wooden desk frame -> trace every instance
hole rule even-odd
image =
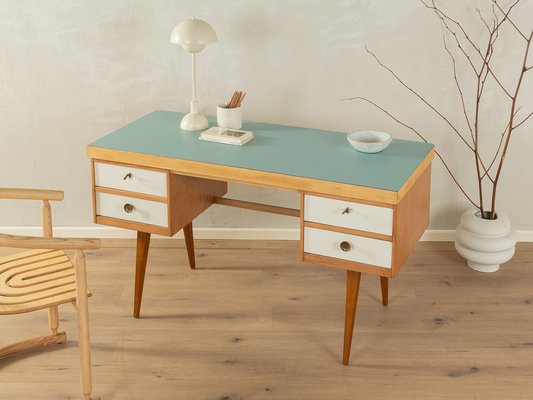
[[[383,306],[388,304],[388,279],[397,275],[425,230],[429,222],[429,196],[431,167],[434,151],[430,151],[398,191],[392,191],[274,173],[145,154],[88,146],[88,155],[91,159],[93,174],[92,178],[94,219],[96,223],[121,227],[137,231],[137,247],[134,304],[134,317],[139,318],[146,267],[151,233],[172,236],[183,228],[190,267],[195,268],[192,220],[212,204],[218,204],[300,217],[301,235],[301,246],[300,253],[302,261],[347,269],[345,326],[344,337],[343,364],[347,365],[349,361],[361,273],[367,273],[380,276]],[[323,226],[319,228],[392,242],[392,268],[385,268],[313,254],[305,253],[303,245],[304,227],[317,227],[316,223],[304,221],[304,198],[307,194],[388,208],[393,210],[393,228],[391,235],[382,235],[339,227]],[[167,197],[161,197],[131,193],[116,189],[99,187],[95,182],[94,169],[95,162],[123,165],[165,172],[167,179]],[[167,228],[98,215],[96,197],[98,192],[134,196],[152,201],[167,202],[169,209],[169,223]],[[299,192],[302,199],[300,210],[223,198],[229,182],[234,182],[282,189]],[[180,207],[175,206],[179,199]]]

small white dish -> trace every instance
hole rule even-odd
[[[347,139],[350,144],[357,150],[364,153],[377,153],[383,151],[391,143],[392,139],[391,135],[385,132],[380,131],[364,130],[352,132],[347,135]]]

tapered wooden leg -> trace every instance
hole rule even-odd
[[[53,306],[48,309],[48,313],[49,327],[51,331],[52,335],[56,335],[58,332],[59,321],[58,310],[58,306]]]
[[[380,276],[381,287],[382,299],[382,303],[384,306],[388,305],[388,294],[389,278],[387,277]]]
[[[195,255],[194,248],[193,233],[192,222],[191,222],[183,228],[183,229],[187,251],[189,261],[190,269],[195,269]]]
[[[343,360],[343,365],[348,365],[349,361],[352,341],[353,331],[356,313],[358,296],[359,292],[361,274],[362,273],[348,270],[347,272],[346,289],[346,303],[345,322],[344,337]]]
[[[148,255],[150,239],[150,233],[141,232],[137,232],[136,266],[135,281],[134,304],[134,312],[133,314],[135,318],[139,318],[142,299],[143,289]]]

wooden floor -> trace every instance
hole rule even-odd
[[[389,307],[380,304],[379,278],[363,275],[350,367],[341,365],[343,333],[345,273],[341,270],[299,263],[296,242],[197,241],[197,271],[189,270],[184,248],[153,247],[149,257],[141,320],[132,319],[134,249],[130,247],[108,247],[88,255],[89,283],[94,295],[90,300],[94,388],[103,400],[203,399],[207,400],[268,399],[425,399],[506,399],[533,399],[533,244],[518,244],[516,257],[496,274],[481,274],[467,269],[451,243],[421,243],[397,279],[391,281]],[[78,399],[79,377],[75,313],[70,305],[60,306],[61,322],[70,340],[65,344],[0,360],[0,399]],[[25,336],[38,335],[47,329],[46,311],[35,315],[1,317],[0,340],[4,343]]]

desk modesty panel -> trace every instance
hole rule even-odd
[[[345,133],[244,121],[242,129],[253,131],[255,138],[244,146],[232,146],[198,140],[200,132],[183,131],[179,127],[179,122],[184,114],[170,111],[155,111],[91,143],[87,149],[90,158],[164,169],[187,175],[267,186],[296,191],[304,190],[321,194],[349,197],[397,205],[405,193],[404,189],[416,177],[415,170],[422,170],[430,163],[433,156],[433,145],[421,142],[394,140],[384,152],[373,154],[359,153],[348,144]]]

